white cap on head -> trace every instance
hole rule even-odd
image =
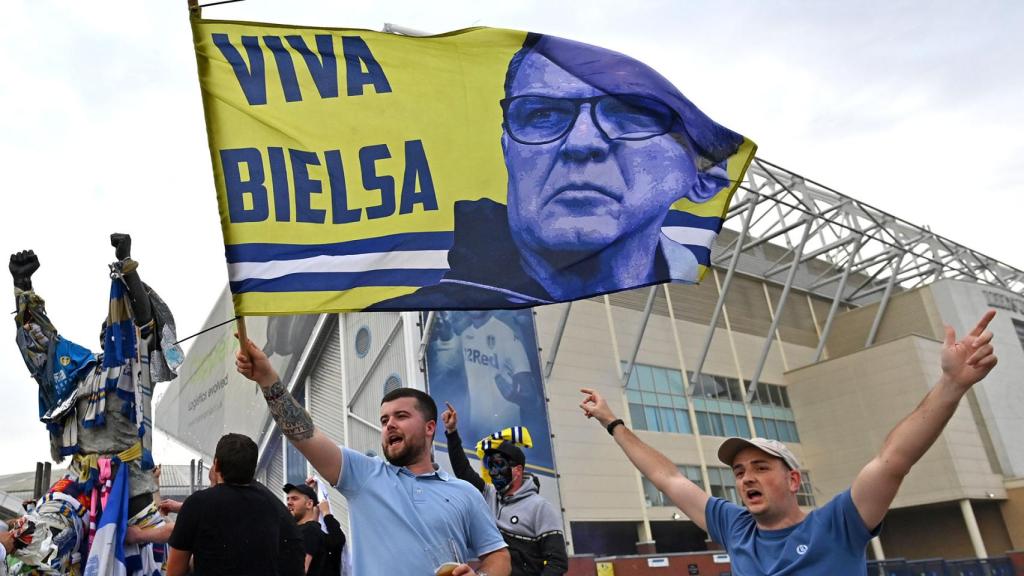
[[[748,439],[737,437],[731,437],[723,442],[718,451],[718,457],[721,462],[731,467],[736,456],[743,448],[753,447],[782,460],[792,470],[800,470],[799,460],[781,441],[759,437]]]

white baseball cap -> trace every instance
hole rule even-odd
[[[753,447],[782,460],[792,470],[800,470],[799,461],[791,451],[780,441],[758,437],[748,439],[737,437],[732,437],[725,440],[718,449],[718,457],[721,462],[731,467],[736,456],[743,448]]]

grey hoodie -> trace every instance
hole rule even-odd
[[[472,467],[462,448],[461,440],[457,431],[446,435],[452,467],[457,477],[474,485],[483,495],[510,552],[513,576],[560,576],[569,570],[562,525],[562,520],[556,508],[539,494],[539,479],[531,473],[523,473],[523,483],[515,493],[499,497],[493,485],[485,482]]]

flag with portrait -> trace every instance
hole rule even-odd
[[[301,27],[192,18],[192,27],[232,296],[239,315],[265,315],[362,310],[483,309],[530,307],[664,282],[698,282],[710,264],[710,252],[735,189],[755,152],[754,142],[712,121],[659,72],[629,56],[580,42],[513,30],[474,28],[425,38],[352,29]]]

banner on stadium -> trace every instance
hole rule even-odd
[[[437,312],[426,348],[427,390],[441,411],[450,403],[458,413],[458,429],[467,455],[479,470],[479,462],[475,450],[476,443],[488,435],[516,426],[528,428],[534,446],[523,450],[527,460],[527,471],[550,478],[541,484],[546,496],[557,502],[556,473],[533,315],[529,310],[500,310],[496,311],[453,311]],[[439,419],[436,445],[446,454],[448,448],[444,441],[443,425]]]
[[[222,435],[228,432],[238,432],[259,441],[269,415],[268,407],[257,385],[237,372],[235,365],[236,343],[231,326],[225,326],[199,335],[193,340],[173,386],[169,386],[155,407],[155,427],[207,458],[212,458],[217,443]],[[249,339],[267,354],[273,367],[285,385],[290,384],[302,353],[311,338],[318,316],[313,314],[272,317],[251,317],[247,319]],[[207,326],[232,316],[230,290],[225,289],[210,313]]]
[[[663,76],[639,61],[613,51],[560,38],[504,29],[476,28],[428,37],[412,37],[354,29],[310,28],[193,18],[192,27],[234,307],[243,316],[362,310],[469,309],[519,308],[575,299],[662,282],[696,282],[703,276],[731,196],[756,151],[753,142],[709,119]]]

